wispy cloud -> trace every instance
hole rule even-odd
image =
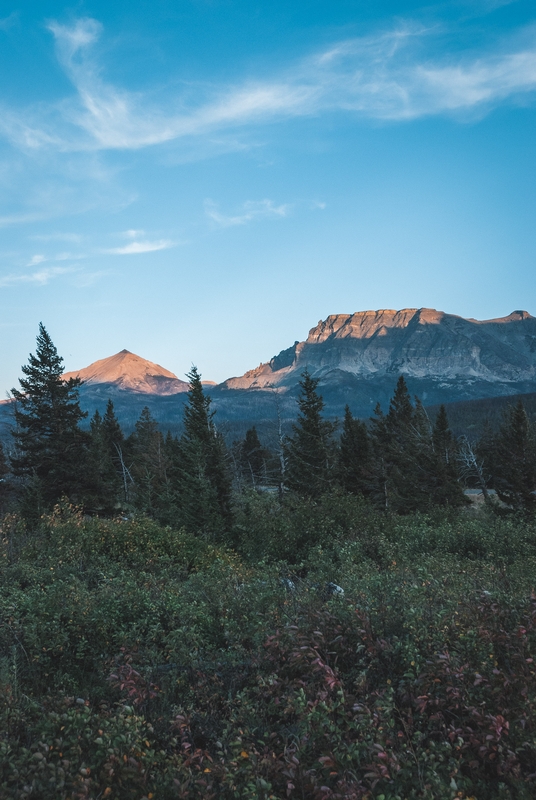
[[[0,30],[8,31],[18,20],[18,12],[15,11],[10,13],[7,17],[0,18]]]
[[[108,254],[126,255],[146,253],[167,249],[176,246],[175,242],[168,240],[161,240],[157,241],[134,241],[124,246],[106,249],[101,252]]]
[[[77,271],[72,267],[49,267],[28,274],[16,274],[0,277],[0,287],[5,287],[18,284],[33,284],[41,286],[48,284],[53,279],[62,275]]]
[[[37,254],[33,256],[32,257],[27,265],[29,267],[38,265],[40,263],[47,260],[45,256],[41,254]]]
[[[35,266],[46,261],[47,262],[53,261],[54,262],[81,260],[88,257],[88,253],[81,252],[77,253],[66,252],[62,252],[54,255],[46,256],[42,254],[34,254],[26,266],[29,267]]]
[[[145,235],[145,231],[141,229],[137,230],[138,229],[130,229],[121,233],[120,235],[126,238],[133,239],[135,239]]]
[[[39,221],[43,219],[45,215],[41,213],[24,213],[20,214],[15,214],[4,216],[0,216],[0,227],[5,227],[13,225],[22,224]]]
[[[73,276],[73,281],[74,285],[78,288],[87,288],[95,284],[102,277],[108,273],[102,270],[97,271],[91,272],[82,271]]]
[[[35,234],[28,237],[29,239],[37,241],[62,241],[76,243],[80,243],[83,238],[80,234],[66,233],[52,233],[50,234],[45,234],[41,235]]]
[[[273,201],[266,199],[259,201],[246,201],[243,205],[239,213],[234,215],[225,215],[220,212],[216,203],[209,199],[204,202],[205,214],[220,227],[227,227],[247,224],[247,223],[257,219],[266,218],[279,218],[287,216],[292,207],[288,204],[283,204],[278,206],[274,205]]]
[[[55,38],[57,56],[75,89],[75,94],[58,105],[36,107],[20,114],[6,108],[0,117],[0,129],[18,145],[29,149],[52,148],[63,150],[104,149],[134,149],[280,119],[344,111],[363,118],[402,121],[430,115],[484,113],[495,106],[536,92],[536,30],[519,31],[516,38],[490,48],[440,56],[440,29],[405,23],[378,35],[343,40],[279,71],[277,75],[230,86],[198,86],[193,104],[184,97],[167,98],[166,105],[151,104],[145,95],[120,89],[104,79],[92,52],[103,30],[99,21],[85,18],[70,26],[53,23],[48,26]]]

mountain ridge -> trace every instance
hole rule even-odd
[[[469,319],[428,308],[410,308],[397,311],[389,309],[330,315],[310,330],[307,339],[294,345],[241,376],[228,379],[221,385],[228,389],[259,389],[277,387],[286,390],[297,381],[296,374],[307,367],[313,376],[325,381],[332,370],[339,370],[362,379],[400,373],[416,378],[471,379],[502,383],[532,381],[536,379],[536,318],[525,311],[515,311],[506,317],[484,320]]]

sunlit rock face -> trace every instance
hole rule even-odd
[[[524,383],[536,380],[536,318],[525,311],[515,311],[507,317],[482,321],[467,319],[431,309],[404,309],[399,311],[391,310],[366,311],[349,314],[332,315],[312,329],[304,342],[298,342],[272,359],[240,377],[228,379],[223,385],[226,389],[265,389],[271,387],[287,388],[294,386],[305,367],[324,384],[340,383],[344,376],[369,380],[400,374],[417,379],[501,383]]]
[[[117,389],[144,394],[165,396],[186,392],[189,384],[179,379],[172,373],[159,365],[144,359],[126,350],[123,350],[113,356],[97,361],[87,367],[75,372],[64,373],[64,379],[80,377],[86,386],[94,386],[103,385]]]

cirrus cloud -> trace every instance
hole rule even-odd
[[[536,30],[530,27],[493,46],[453,53],[440,48],[441,27],[431,28],[415,23],[403,23],[379,34],[340,41],[304,59],[275,70],[273,75],[231,85],[198,85],[193,103],[178,93],[161,104],[149,101],[146,94],[124,90],[106,81],[92,51],[104,29],[97,20],[86,18],[67,26],[52,22],[48,28],[54,36],[58,60],[72,83],[75,93],[56,104],[42,104],[20,111],[4,108],[0,117],[0,130],[17,145],[25,149],[91,150],[114,149],[132,150],[180,139],[205,137],[223,131],[287,119],[342,111],[367,120],[404,121],[432,115],[485,113],[499,104],[533,97],[536,92]]]
[[[259,218],[281,218],[287,216],[292,206],[288,204],[283,204],[278,206],[274,205],[273,201],[266,199],[259,201],[246,201],[242,206],[240,213],[233,215],[226,215],[221,213],[217,205],[214,201],[207,199],[204,204],[205,213],[213,223],[221,227],[240,226]]]
[[[48,267],[29,274],[12,274],[0,278],[0,287],[5,287],[20,284],[33,284],[43,286],[47,284],[53,279],[68,273],[72,273],[78,271],[73,267]]]
[[[176,246],[175,242],[168,240],[162,240],[158,241],[134,241],[124,246],[113,248],[109,248],[102,251],[104,254],[128,255],[146,253],[167,249]]]

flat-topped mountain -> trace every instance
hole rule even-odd
[[[464,318],[431,309],[424,309],[382,310],[332,315],[312,329],[305,341],[296,343],[267,362],[239,377],[226,380],[223,386],[228,389],[265,389],[270,387],[289,388],[295,385],[305,368],[324,385],[339,384],[347,378],[369,380],[402,374],[409,378],[451,382],[504,384],[536,381],[536,318],[525,311],[515,311],[507,317],[482,321]],[[508,393],[503,391],[497,386],[497,394]]]
[[[164,396],[177,394],[188,391],[188,383],[179,379],[176,375],[162,367],[125,349],[110,357],[99,360],[78,371],[69,372],[64,374],[64,379],[80,377],[86,386],[95,385],[104,385],[118,389],[143,394]]]

